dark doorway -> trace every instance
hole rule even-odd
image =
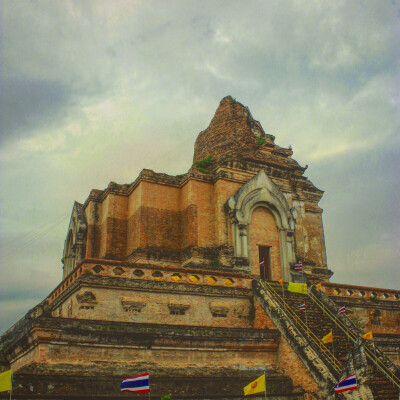
[[[271,280],[270,261],[270,247],[266,246],[258,246],[259,250],[260,275],[261,279],[266,280]]]

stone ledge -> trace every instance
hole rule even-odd
[[[199,284],[181,283],[144,280],[139,279],[111,277],[98,275],[82,275],[75,281],[56,298],[51,304],[52,309],[56,309],[64,299],[78,290],[82,287],[90,286],[91,288],[95,288],[130,289],[134,289],[138,291],[146,291],[170,293],[194,294],[200,294],[212,296],[216,295],[237,297],[244,298],[252,298],[252,289],[229,287],[215,286]]]
[[[58,364],[50,367],[46,367],[42,365],[32,365],[20,372],[15,372],[13,398],[19,399],[74,399],[107,400],[128,398],[125,393],[120,393],[120,382],[130,374],[133,367],[121,364],[121,368],[113,371],[113,365],[109,364],[98,368],[96,377],[92,372],[73,365]],[[151,386],[151,396],[158,399],[167,393],[172,393],[174,398],[185,399],[243,399],[243,387],[265,372],[260,368],[248,370],[221,368],[211,368],[207,370],[195,368],[177,369],[155,369],[151,368],[147,370],[150,374]],[[277,372],[272,368],[267,371],[267,397],[275,399],[303,399],[303,392],[294,390],[291,379]],[[147,395],[141,395],[129,394],[138,399],[147,399]],[[138,365],[134,371],[140,371],[142,366]],[[2,393],[8,397],[0,397],[6,399],[10,396],[6,393]]]

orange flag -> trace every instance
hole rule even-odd
[[[332,329],[327,335],[322,338],[322,342],[326,344],[328,343],[332,343],[333,341],[333,336]]]
[[[317,285],[316,283],[316,288],[319,292],[322,288],[322,284],[320,283],[319,283]]]
[[[283,287],[283,279],[280,279],[279,282]]]
[[[363,338],[367,340],[373,340],[373,336],[372,331],[370,331],[363,335]]]

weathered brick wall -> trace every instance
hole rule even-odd
[[[16,371],[20,369],[26,365],[29,364],[37,362],[41,359],[41,354],[43,354],[43,349],[44,351],[43,345],[41,349],[39,345],[37,346],[36,346],[28,352],[23,355],[22,357],[18,357],[18,359],[16,359],[10,364],[10,368],[14,371]]]
[[[45,318],[34,322],[26,332],[26,352],[10,362],[14,372],[33,374],[61,374],[65,376],[93,375],[102,374],[124,375],[130,370],[145,370],[157,376],[168,375],[184,377],[212,375],[230,377],[234,371],[239,370],[246,376],[250,374],[259,375],[259,371],[269,366],[269,373],[273,379],[278,377],[274,369],[276,362],[275,352],[279,335],[277,331],[265,330],[210,328],[156,325],[119,323],[115,322],[81,320],[58,318]]]
[[[256,329],[263,329],[267,328],[272,329],[276,329],[275,325],[272,321],[267,315],[257,300],[255,298],[254,303],[254,317],[253,328]]]
[[[180,203],[181,189],[170,185],[166,185],[150,182],[143,181],[141,184],[142,186],[141,206],[177,211],[181,210]]]
[[[220,161],[227,158],[240,159],[257,151],[256,138],[264,134],[260,124],[251,117],[250,111],[241,104],[235,101],[229,96],[221,100],[220,104],[208,128],[204,131],[200,133],[196,141],[193,162],[197,161],[211,155],[215,161]]]
[[[322,217],[320,213],[306,212],[305,217],[301,222],[297,228],[297,238],[302,242],[302,237],[304,233],[306,239],[305,248],[305,256],[303,256],[303,260],[318,266],[326,266],[326,262],[325,247],[323,238]],[[304,246],[298,250],[298,255],[304,254]]]
[[[136,248],[140,247],[140,233],[138,217],[138,210],[142,203],[142,182],[140,182],[134,189],[128,198],[127,226],[127,236],[126,255],[130,254]]]
[[[162,320],[164,324],[175,325],[202,326],[241,328],[251,328],[250,312],[252,305],[250,299],[236,298],[219,296],[172,293],[161,293],[146,291],[132,291],[112,289],[95,289],[88,287],[82,287],[79,292],[67,298],[62,306],[62,316],[68,317],[68,307],[72,307],[71,318],[98,320],[135,322],[140,323],[158,323]],[[77,296],[90,291],[97,298],[93,309],[81,308],[86,306],[77,302]],[[130,310],[124,310],[124,301],[144,304],[140,312],[134,312]],[[213,316],[212,307],[221,308],[226,308],[226,317]],[[171,308],[185,308],[184,315],[171,315]]]
[[[318,386],[312,377],[310,373],[290,346],[287,342],[284,337],[281,337],[277,353],[277,361],[284,372],[284,373],[289,375],[292,379],[295,386],[300,386],[308,392],[317,393],[319,390]]]
[[[187,207],[183,209],[180,215],[181,240],[181,250],[182,250],[188,247],[192,247],[198,245],[198,218],[197,205],[192,204]]]
[[[181,242],[180,215],[179,211],[148,207],[143,206],[139,208],[136,220],[140,228],[140,248],[155,247],[165,248],[179,251]]]
[[[234,195],[241,187],[241,183],[228,180],[219,179],[214,186],[214,193],[213,197],[214,205],[215,221],[214,225],[216,245],[219,246],[226,244],[232,247],[232,236],[230,219],[225,210],[224,206],[226,202],[229,197]]]
[[[243,368],[260,368],[261,365],[269,365],[273,364],[275,357],[273,352],[240,351],[232,350],[216,351],[216,348],[202,350],[194,352],[189,349],[160,349],[120,348],[105,346],[86,346],[60,345],[62,344],[52,345],[43,346],[43,350],[40,362],[46,360],[46,364],[57,363],[61,363],[83,365],[94,365],[112,360],[117,360],[121,363],[127,363],[145,370],[150,366],[152,367],[159,366],[165,368],[179,368],[184,369],[185,367],[208,368],[219,368],[223,366],[226,368],[231,368],[239,365]]]
[[[197,206],[198,228],[198,246],[203,247],[210,247],[215,245],[215,216],[213,192],[213,185],[205,182],[194,181],[192,185],[192,195],[191,193],[193,204]]]
[[[379,306],[379,304],[374,305],[366,304],[367,308],[359,305],[347,303],[347,308],[351,310],[350,318],[357,319],[357,323],[366,331],[372,331],[377,334],[399,334],[400,318],[400,307],[395,307],[398,309],[390,309],[385,307]]]
[[[324,282],[322,286],[323,292],[329,296],[336,303],[338,307],[345,305],[347,310],[347,315],[354,320],[357,325],[363,330],[368,331],[372,330],[378,334],[395,334],[399,335],[400,317],[400,290],[388,289],[328,282]]]
[[[100,248],[101,234],[99,226],[99,208],[102,206],[96,202],[90,201],[87,206],[85,210],[85,215],[87,222],[86,248],[86,258],[94,257],[98,257]]]
[[[126,253],[121,254],[120,257],[127,255],[139,247],[142,248],[151,247],[166,248],[172,250],[179,250],[181,241],[180,218],[179,200],[180,192],[178,188],[162,185],[156,185],[150,182],[141,182],[137,188],[129,195],[129,207],[128,240]]]

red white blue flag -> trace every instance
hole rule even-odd
[[[149,384],[149,373],[143,373],[145,374],[138,375],[134,377],[124,379],[120,386],[121,388],[121,392],[128,391],[126,392],[147,393],[150,391]]]
[[[302,262],[299,262],[295,264],[294,269],[294,270],[298,271],[302,271],[303,267],[303,266]]]
[[[346,309],[345,306],[341,306],[338,310],[338,314],[344,314],[346,313]]]
[[[302,304],[298,306],[299,311],[306,311],[306,307],[305,303]]]
[[[337,384],[336,384],[334,388],[336,393],[340,393],[352,390],[356,390],[358,387],[355,374],[352,375],[344,379]]]
[[[260,266],[264,266],[265,265],[264,258],[261,262],[260,260],[260,264],[259,262]]]

